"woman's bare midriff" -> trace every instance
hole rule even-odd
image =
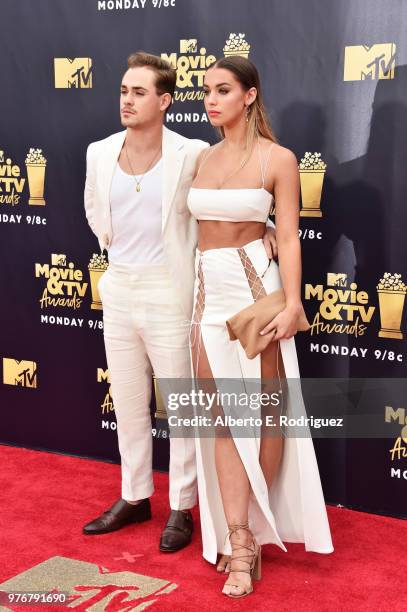
[[[237,222],[206,220],[199,221],[198,240],[198,249],[202,252],[206,250],[220,248],[237,248],[255,240],[263,237],[265,232],[265,223],[259,222]]]

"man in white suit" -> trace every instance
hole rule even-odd
[[[85,210],[90,227],[97,237],[102,251],[108,249],[110,266],[98,285],[103,307],[105,348],[116,415],[119,446],[122,463],[122,498],[108,510],[83,528],[84,534],[91,535],[114,531],[128,524],[142,522],[152,518],[149,497],[153,494],[151,421],[149,409],[153,370],[157,378],[190,378],[189,331],[193,303],[194,257],[197,235],[196,220],[190,215],[186,202],[198,155],[209,144],[200,140],[188,139],[163,127],[165,114],[171,104],[176,82],[176,72],[167,62],[156,56],[138,52],[128,57],[128,69],[122,78],[120,102],[121,122],[125,130],[89,145],[87,153],[87,172],[85,190]],[[169,494],[171,511],[160,541],[160,551],[175,552],[191,542],[193,524],[190,509],[197,503],[194,439],[170,438]]]

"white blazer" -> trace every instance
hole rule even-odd
[[[187,195],[193,179],[197,156],[209,144],[201,140],[186,138],[164,127],[162,147],[163,173],[162,232],[165,256],[180,298],[180,303],[187,317],[191,319],[193,303],[194,269],[194,259],[197,240],[197,222],[191,215],[186,205]],[[127,131],[123,130],[104,139],[90,144],[87,150],[87,167],[84,197],[86,216],[90,227],[98,239],[101,251],[108,248],[112,241],[112,229],[110,203],[110,190],[115,167],[122,148]]]

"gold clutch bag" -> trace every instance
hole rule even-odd
[[[226,321],[230,339],[234,340],[238,339],[243,347],[248,358],[252,359],[264,350],[273,339],[275,331],[273,330],[264,335],[260,335],[260,331],[285,308],[286,303],[284,289],[282,288],[262,297],[252,304],[242,310]],[[311,328],[303,308],[297,319],[297,331],[307,331]]]

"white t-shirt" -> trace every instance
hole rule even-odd
[[[145,173],[141,181],[141,192],[136,192],[136,182],[132,175],[125,173],[117,163],[112,182],[110,194],[110,198],[112,225],[112,241],[108,251],[109,261],[113,263],[140,264],[162,265],[164,261],[162,234],[162,157],[154,167]],[[141,176],[136,175],[140,182]]]

